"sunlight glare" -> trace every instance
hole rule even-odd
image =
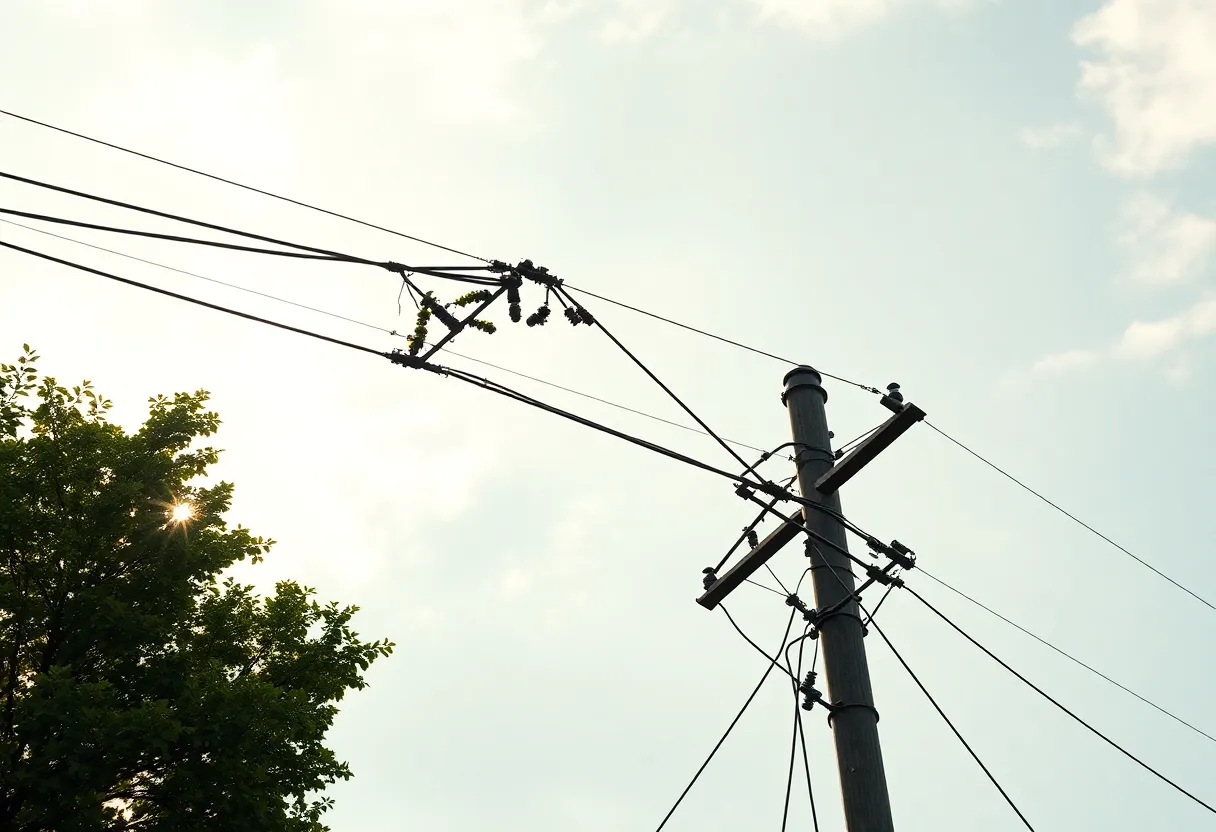
[[[170,513],[171,521],[178,523],[183,523],[191,519],[194,513],[192,506],[188,503],[180,503],[173,506]]]

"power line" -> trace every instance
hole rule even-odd
[[[899,652],[874,620],[875,615],[890,591],[892,584],[872,612],[867,612],[860,600],[860,595],[856,595],[858,609],[866,615],[868,624],[874,628],[899,662],[977,764],[1027,828],[1033,832],[1033,827],[971,746],[962,735]],[[833,566],[825,560],[824,562],[830,573],[846,592],[851,591]]]
[[[161,164],[302,207],[442,250],[488,263],[495,262],[490,259],[324,208],[184,165],[13,112],[0,109],[0,114]],[[665,317],[587,290],[565,283],[564,287],[687,330],[784,363],[797,366],[801,363]],[[882,390],[846,378],[819,370],[823,376],[881,396]]]
[[[1212,813],[1216,814],[1216,808],[1201,799],[1146,763],[1097,729],[1013,668],[980,643],[910,587],[905,586],[908,592],[948,625],[1007,671],[1089,731],[1151,774]]]
[[[0,240],[0,246],[112,280],[196,305],[219,311],[249,320],[356,350],[384,357],[385,353],[365,346],[335,338],[216,304],[122,277]]]
[[[869,615],[870,624],[880,636],[892,653],[962,745],[1020,819],[1027,829],[1034,832],[1033,827],[992,773],[954,724],[882,630],[873,619],[873,615]]]
[[[0,171],[0,177],[45,189],[138,212],[233,235],[320,255],[336,260],[380,267],[396,272],[414,272],[447,279],[454,279],[488,285],[499,285],[498,278],[486,276],[452,275],[447,268],[414,267],[390,262],[376,261],[322,248],[287,241],[137,205],[132,203],[92,194],[5,172]],[[473,270],[487,270],[491,267],[467,267]],[[117,229],[105,228],[112,231]]]
[[[0,114],[78,138],[184,171],[266,196],[397,236],[435,248],[488,263],[492,262],[485,258],[359,219],[235,181],[112,143],[5,110],[0,109]]]
[[[764,484],[755,482],[673,450],[599,423],[549,404],[482,377],[454,368],[430,364],[398,352],[388,353],[268,319],[166,290],[9,243],[0,241],[0,246],[54,262],[92,274],[204,307],[386,358],[393,362],[464,382],[545,411],[667,457],[751,488],[762,488]],[[787,499],[800,502],[804,499],[792,494],[784,494]]]
[[[394,336],[398,335],[397,331],[268,293],[175,267],[69,237],[0,218],[0,222],[117,256],[202,280],[360,326]],[[503,366],[449,349],[444,350],[450,355],[498,370],[506,373],[658,422],[705,436],[710,435],[699,429],[630,407]],[[763,448],[730,439],[724,440],[737,446],[762,453]]]
[[[281,240],[236,229],[136,205],[126,202],[96,195],[5,172],[0,171],[0,177],[45,189],[159,217],[273,244],[323,255],[351,262],[374,263],[371,261],[334,251]]]
[[[69,237],[0,218],[0,222],[78,245],[202,280],[295,307],[389,334],[393,334],[392,330],[351,318],[335,313],[278,296],[175,267]]]
[[[729,338],[715,334],[613,299],[564,282],[564,289],[575,291],[663,322],[695,333],[789,365],[798,366],[802,363],[759,349]],[[825,372],[817,370],[822,376],[854,386],[867,392],[881,395],[882,390]]]
[[[952,592],[1054,651],[1075,664],[1118,688],[1199,735],[1216,743],[1216,737],[1206,732],[1157,704],[1041,637],[929,572],[918,563],[917,571]]]
[[[129,229],[103,225],[11,209],[0,208],[0,213],[14,216],[82,228],[189,244],[202,245],[244,252],[304,259],[324,260],[339,262],[364,262],[354,258],[342,257],[326,254],[317,254],[300,251],[285,251],[252,247],[229,243],[219,242],[133,229]]]
[[[712,473],[739,485],[738,494],[748,493],[748,499],[758,502],[766,511],[789,523],[794,522],[756,499],[749,489],[758,489],[774,496],[816,509],[823,508],[816,502],[781,489],[770,483],[754,481],[636,436],[615,429],[534,398],[501,384],[459,369],[430,364],[415,357],[397,353],[387,353],[267,319],[220,305],[176,293],[9,243],[0,241],[1,246],[102,277],[201,306],[383,357],[394,362],[465,382],[558,416],[707,472]],[[867,565],[845,549],[800,523],[796,523],[808,536],[840,551],[856,563]],[[846,523],[851,530],[866,537],[865,533]]]
[[[671,398],[731,455],[743,466],[747,468],[747,462],[715,432],[662,381],[614,335],[606,328],[598,315],[594,319],[594,323],[605,335]],[[559,298],[563,295],[562,291],[559,287],[556,291]]]
[[[791,672],[791,680],[794,702],[794,727],[792,743],[800,743],[812,816],[814,832],[819,832],[819,827],[811,774],[800,705],[798,680],[802,679],[802,662],[806,636],[811,627],[809,623],[802,639],[799,639],[799,652],[796,673]],[[794,751],[792,747],[790,764],[787,776],[787,786],[783,816],[783,829],[785,829],[792,787],[794,760]],[[811,668],[811,673],[815,673],[819,652],[819,642],[816,638]],[[787,645],[785,652],[787,668],[790,667]]]
[[[765,670],[758,683],[724,733],[677,799],[675,803],[657,827],[656,832],[660,832],[677,809],[702,774],[757,695],[774,667],[780,666],[776,661],[771,661]],[[781,641],[783,646],[789,633],[797,610],[791,610],[790,617]]]
[[[842,455],[849,452],[854,446],[860,443],[865,439],[882,428],[885,423],[881,423],[867,430],[852,440],[843,444],[837,448],[835,453]]]
[[[781,667],[779,660],[768,654],[753,640],[742,630],[726,608],[724,604],[718,604],[728,619],[731,625],[742,638],[754,649],[768,660],[772,665],[780,668],[789,675],[789,670]],[[782,644],[785,644],[784,639]]]
[[[541,384],[594,401],[659,422],[704,436],[711,436],[705,431],[651,414],[592,395],[582,392],[486,361],[446,349],[446,353],[474,362]],[[751,450],[760,450],[755,446],[730,439],[724,438],[725,442]]]
[[[1133,553],[1106,535],[1077,517],[1006,471],[931,423],[925,420],[927,426],[966,452],[1071,520],[1117,549],[1157,575],[1216,612],[1216,605],[1209,601]]]

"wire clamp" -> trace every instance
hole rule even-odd
[[[818,615],[815,609],[807,606],[805,602],[800,599],[798,595],[791,593],[786,598],[786,605],[794,608],[798,610],[809,624],[815,625],[818,620]]]
[[[425,361],[419,356],[410,354],[399,349],[395,349],[387,356],[392,363],[409,368],[419,369],[425,367]]]
[[[551,289],[560,287],[563,281],[555,275],[550,273],[547,267],[535,266],[530,259],[525,259],[514,268],[515,272],[522,277]]]
[[[888,566],[881,570],[872,566],[867,566],[865,571],[868,577],[876,583],[886,586],[894,586],[900,588],[904,587],[904,581],[896,575],[892,575],[889,570],[898,565],[892,561]]]
[[[867,545],[875,555],[883,555],[895,562],[895,564],[906,570],[915,569],[915,553],[897,540],[892,540],[890,545],[885,544],[875,537],[871,536],[866,539]]]

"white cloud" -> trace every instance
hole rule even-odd
[[[1150,321],[1133,320],[1116,342],[1103,349],[1077,349],[1045,356],[1037,361],[1030,370],[1032,375],[1061,375],[1093,367],[1103,362],[1168,362],[1162,372],[1172,381],[1181,382],[1190,377],[1191,365],[1186,350],[1189,345],[1216,334],[1216,294],[1208,293],[1177,315]]]
[[[1045,356],[1039,360],[1032,366],[1032,372],[1038,374],[1062,374],[1089,367],[1095,364],[1100,358],[1099,354],[1093,350],[1075,349]]]
[[[1202,273],[1216,249],[1216,220],[1189,213],[1175,211],[1167,200],[1141,192],[1129,198],[1123,208],[1121,241],[1132,257],[1132,277],[1145,283],[1164,284],[1181,282],[1195,277]]]
[[[1207,295],[1178,315],[1151,322],[1136,321],[1129,325],[1115,349],[1115,353],[1120,357],[1136,359],[1155,359],[1175,351],[1186,342],[1202,339],[1216,332],[1216,296]]]
[[[1030,148],[1037,150],[1049,149],[1058,147],[1080,136],[1082,131],[1078,124],[1067,123],[1036,127],[1026,127],[1021,130],[1019,136],[1021,141]]]
[[[1075,43],[1096,53],[1095,59],[1083,62],[1079,90],[1097,100],[1114,120],[1114,136],[1103,149],[1103,163],[1112,170],[1129,174],[1145,174],[1181,166],[1194,150],[1216,141],[1216,19],[1216,4],[1208,0],[1109,0],[1098,11],[1079,20],[1071,33]]]
[[[1124,332],[1116,348],[1117,356],[1136,359],[1152,359],[1172,350],[1181,343],[1184,332],[1183,315],[1151,322],[1133,321]]]
[[[973,5],[972,0],[750,0],[758,8],[762,18],[803,30],[814,37],[831,38],[884,18],[898,10],[907,7],[928,5],[947,10],[960,9]]]

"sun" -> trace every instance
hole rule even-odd
[[[184,523],[190,520],[194,515],[194,508],[188,503],[183,502],[172,506],[170,512],[170,518],[172,522],[179,523]]]

